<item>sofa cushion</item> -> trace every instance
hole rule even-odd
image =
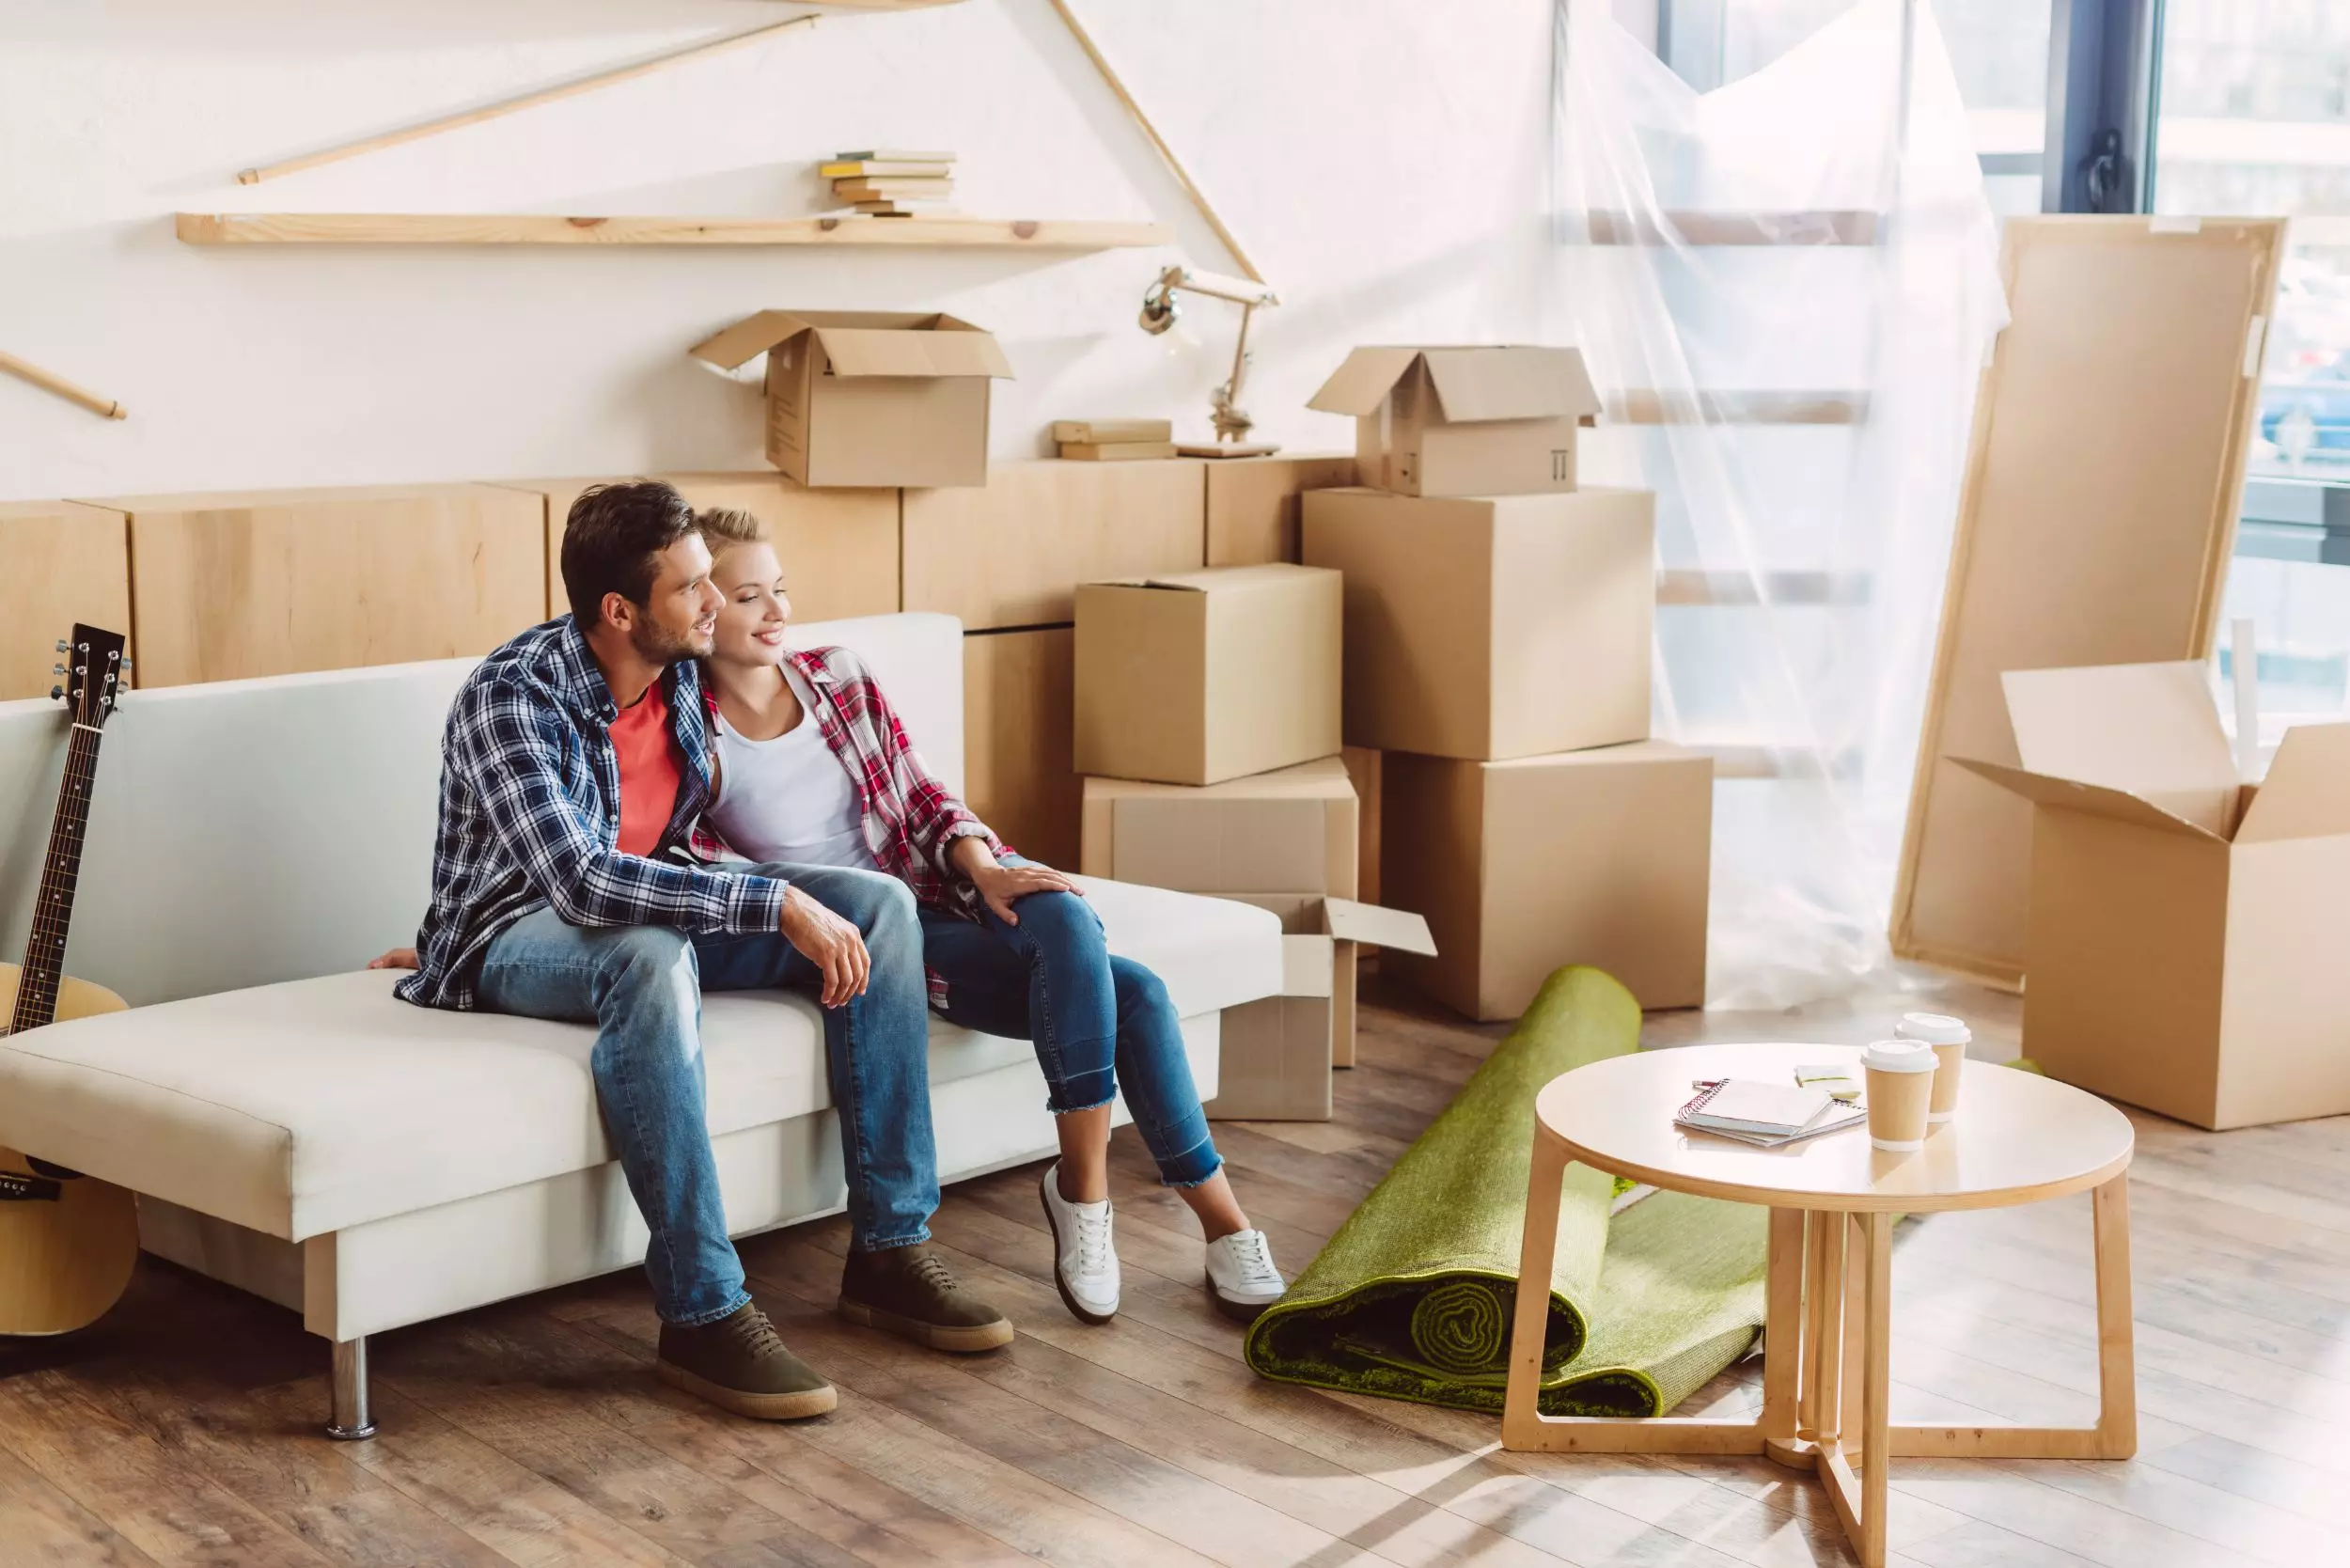
[[[601,1164],[612,1157],[596,1115],[588,1026],[412,1008],[390,996],[394,974],[360,972],[244,989],[61,1024],[0,1041],[0,1142],[277,1237],[295,1239]],[[1281,945],[1275,917],[1242,904],[1081,878],[1104,917],[1113,950],[1152,965],[1185,1017],[1214,1011],[1278,992]],[[829,1107],[818,1010],[799,994],[762,992],[710,995],[702,1015],[710,1127],[715,1136]],[[940,1083],[1033,1060],[1029,1043],[972,1034],[932,1019],[932,1081]]]

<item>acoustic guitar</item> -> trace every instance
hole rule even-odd
[[[128,1284],[139,1249],[134,1199],[128,1191],[0,1147],[0,1335],[55,1335],[86,1326],[111,1307]],[[68,754],[23,967],[0,964],[0,1003],[12,1035],[74,1017],[122,1010],[126,1003],[108,990],[64,976],[63,965],[101,735],[129,666],[123,635],[76,624],[70,641],[59,644],[66,680],[51,696],[64,698],[70,717]]]

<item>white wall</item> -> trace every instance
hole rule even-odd
[[[1204,437],[1207,392],[1225,373],[1234,312],[1212,300],[1190,305],[1191,343],[1145,337],[1133,323],[1144,284],[1167,259],[1233,269],[1043,0],[983,0],[903,15],[831,11],[815,27],[480,127],[249,188],[235,170],[419,120],[795,12],[760,0],[0,0],[0,346],[122,400],[132,417],[115,424],[0,377],[0,498],[760,465],[757,395],[687,361],[684,351],[711,329],[762,306],[948,309],[997,331],[1019,372],[994,405],[998,456],[1039,454],[1053,416],[1168,415]],[[1247,403],[1266,435],[1296,447],[1343,447],[1348,432],[1301,405],[1349,345],[1365,340],[1497,340],[1531,335],[1550,71],[1550,0],[1074,0],[1102,44],[1287,303],[1263,317]],[[1173,247],[1086,255],[809,250],[186,247],[172,236],[174,211],[271,210],[801,214],[828,205],[811,171],[823,154],[870,142],[957,149],[964,210],[995,217],[1157,218],[1176,225]]]

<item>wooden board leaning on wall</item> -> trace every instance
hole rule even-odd
[[[132,625],[127,524],[122,512],[69,501],[0,502],[0,700],[45,697],[58,680],[52,670],[58,658],[54,646],[75,623],[126,630]]]
[[[2003,670],[2206,658],[2212,646],[2233,536],[2286,225],[2280,220],[2056,216],[2007,220],[2001,270],[2012,319],[1982,375],[1893,912],[1893,950],[2012,988],[2022,981],[2032,807],[1947,760],[1955,756],[2017,763],[2000,681]]]

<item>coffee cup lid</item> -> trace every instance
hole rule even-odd
[[[1903,1015],[1897,1029],[1898,1037],[1926,1042],[1931,1044],[1966,1044],[1971,1043],[1971,1029],[1961,1020],[1951,1016],[1922,1012],[1910,1012]]]
[[[1867,1068],[1880,1071],[1901,1073],[1925,1073],[1936,1070],[1937,1060],[1930,1043],[1906,1038],[1874,1042],[1865,1049],[1862,1059]]]

